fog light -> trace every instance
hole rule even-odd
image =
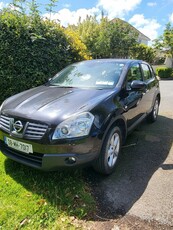
[[[69,157],[65,159],[65,161],[67,164],[71,164],[71,165],[75,163],[76,163],[76,158],[74,157]]]

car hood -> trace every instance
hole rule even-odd
[[[102,101],[103,101],[112,94],[115,93],[115,89],[113,90],[103,90],[89,89],[69,88],[65,88],[46,86],[39,86],[41,87],[34,88],[23,92],[13,96],[7,99],[4,104],[2,109],[2,113],[15,117],[23,117],[21,118],[43,121],[51,124],[54,123],[56,124],[61,121],[71,116],[76,113],[87,111],[91,111],[92,108]]]

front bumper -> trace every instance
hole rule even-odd
[[[32,144],[33,148],[33,153],[29,153],[29,154],[18,151],[7,146],[4,141],[4,137],[11,137],[4,132],[0,131],[0,148],[1,152],[9,158],[13,160],[32,167],[46,171],[51,171],[56,170],[62,167],[72,167],[86,164],[91,162],[96,159],[100,151],[101,145],[101,141],[96,137],[89,137],[82,139],[63,144],[55,144],[47,145],[38,143],[31,141],[21,139],[13,138],[14,139],[25,143]]]

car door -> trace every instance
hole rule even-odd
[[[127,121],[127,128],[130,129],[143,119],[145,115],[146,105],[146,99],[147,101],[146,94],[147,89],[139,90],[135,90],[131,88],[131,85],[132,81],[136,80],[143,81],[143,73],[141,67],[139,63],[135,63],[131,65],[127,73],[127,74],[125,82],[125,88],[124,92],[125,92],[123,95],[122,100],[124,107],[124,115]]]
[[[141,63],[141,67],[143,75],[144,82],[146,83],[146,87],[145,100],[145,111],[147,112],[151,109],[153,102],[154,95],[156,91],[156,80],[154,72],[151,67],[151,66],[146,63]]]

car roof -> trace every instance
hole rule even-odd
[[[118,62],[126,64],[128,64],[136,62],[141,63],[145,61],[134,59],[122,59],[118,58],[120,59],[112,58],[108,58],[106,59],[98,59],[86,60],[82,62],[114,62],[118,63]]]

